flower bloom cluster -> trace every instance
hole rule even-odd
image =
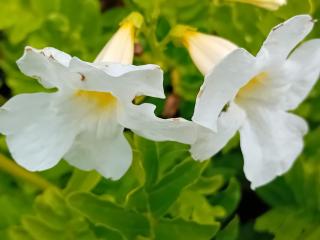
[[[205,78],[197,98],[192,122],[182,118],[162,119],[154,115],[155,105],[146,103],[138,105],[132,103],[134,98],[142,95],[160,98],[164,98],[162,69],[156,65],[132,66],[136,30],[142,25],[142,17],[134,12],[122,22],[119,29],[102,50],[93,63],[86,62],[53,48],[37,49],[26,47],[24,54],[16,63],[24,74],[37,79],[44,87],[57,90],[52,93],[37,93],[16,95],[0,108],[0,132],[6,135],[6,140],[10,151],[16,162],[31,171],[39,171],[53,167],[63,158],[72,165],[84,170],[96,170],[106,178],[118,179],[125,174],[132,161],[132,150],[123,133],[125,128],[131,129],[136,134],[155,141],[175,141],[191,145],[190,152],[195,160],[207,160],[223,148],[236,132],[240,131],[240,142],[244,160],[244,171],[253,188],[266,184],[289,169],[303,148],[303,137],[308,128],[304,120],[288,111],[295,109],[306,97],[319,77],[320,69],[320,39],[311,40],[294,49],[313,28],[314,23],[310,16],[304,15],[294,17],[273,29],[258,54],[254,56],[227,40],[201,33],[191,28],[180,27],[180,36],[192,59]]]
[[[141,26],[142,17],[135,12],[122,22],[120,28],[106,45],[93,63],[86,62],[53,48],[47,48],[40,50],[26,47],[24,55],[17,62],[20,70],[28,76],[36,78],[45,87],[58,89],[53,93],[43,93],[23,94],[15,96],[2,106],[0,113],[0,131],[7,136],[7,144],[14,159],[21,165],[31,171],[45,170],[54,166],[63,158],[72,165],[84,170],[95,170],[107,178],[118,179],[124,174],[131,165],[132,157],[132,150],[123,133],[124,128],[128,128],[139,135],[157,141],[171,140],[189,144],[193,142],[195,137],[192,123],[181,118],[169,119],[160,119],[154,115],[155,106],[147,103],[135,106],[132,102],[136,96],[145,95],[160,98],[164,98],[162,70],[156,65],[149,65],[137,66],[131,65],[133,59],[135,30]]]
[[[199,125],[197,138],[191,149],[192,156],[196,159],[203,160],[212,156],[224,147],[238,130],[240,134],[240,144],[244,159],[244,171],[247,178],[251,183],[252,188],[262,186],[288,170],[303,148],[303,137],[308,129],[307,123],[301,118],[287,111],[294,110],[306,97],[318,79],[320,71],[320,39],[309,40],[297,48],[296,47],[306,36],[312,30],[314,23],[313,19],[307,15],[296,16],[273,28],[259,52],[255,57],[243,49],[239,48],[231,52],[227,49],[223,59],[217,63],[217,55],[224,54],[211,47],[205,52],[206,56],[213,56],[210,63],[210,57],[206,58],[208,62],[199,62],[196,66],[212,66],[199,68],[204,73],[205,78],[198,95],[192,120]],[[199,61],[194,55],[204,55],[199,45],[188,49],[194,61]],[[221,44],[220,40],[211,39],[210,45]],[[190,33],[186,32],[186,39]],[[199,34],[200,39],[205,37]],[[196,44],[202,44],[200,40]],[[208,69],[205,73],[202,69]],[[197,49],[198,53],[193,52]]]

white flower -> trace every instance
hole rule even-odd
[[[107,178],[118,179],[126,172],[132,162],[132,149],[123,134],[124,128],[129,128],[137,134],[156,141],[171,140],[190,144],[194,139],[193,123],[187,121],[183,119],[159,119],[154,114],[155,106],[147,103],[135,106],[132,102],[135,96],[144,95],[155,97],[164,98],[163,85],[163,73],[157,65],[149,65],[137,66],[119,63],[85,62],[53,48],[47,48],[40,50],[27,47],[23,56],[17,63],[22,72],[27,75],[38,79],[44,86],[58,89],[53,93],[38,93],[17,95],[11,99],[0,109],[0,131],[7,136],[6,140],[10,151],[13,157],[19,164],[32,171],[44,170],[53,167],[63,158],[73,165],[84,170],[95,169]],[[108,50],[104,49],[102,59],[113,60],[107,55],[117,56],[117,52],[112,49]],[[117,45],[114,36],[112,46],[118,49],[134,49],[126,45]],[[129,38],[126,44],[133,44],[133,38]],[[116,58],[116,62],[120,59],[127,63],[127,58]],[[118,33],[125,31],[121,27]],[[131,29],[128,33],[132,36]],[[118,39],[120,44],[124,44]]]
[[[202,33],[198,32],[194,29],[188,26],[182,25],[177,25],[172,31],[171,35],[181,41],[188,51],[194,63],[198,68],[203,75],[215,66],[219,61],[234,50],[238,48],[237,46],[228,40],[223,38]]]
[[[101,51],[95,60],[97,62],[110,62],[126,64],[132,64],[134,55],[134,47],[135,29],[140,28],[143,22],[143,18],[138,12],[133,12],[126,18],[120,23],[120,28],[107,43]]]
[[[287,2],[286,0],[227,0],[225,1],[232,2],[236,2],[245,3],[253,5],[270,10],[276,10],[280,7],[288,3]]]
[[[314,23],[309,15],[302,15],[294,17],[273,29],[264,43],[256,58],[243,49],[236,50],[223,59],[214,69],[205,76],[205,80],[197,98],[193,121],[200,124],[197,141],[192,146],[191,151],[194,158],[200,160],[207,159],[218,152],[239,129],[241,149],[244,157],[244,171],[246,176],[251,182],[253,188],[266,184],[289,169],[303,148],[303,136],[307,131],[307,124],[303,119],[287,111],[295,109],[306,97],[318,79],[320,70],[320,39],[310,40],[295,49],[297,45],[312,30]]]

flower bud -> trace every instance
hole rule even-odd
[[[280,7],[286,4],[288,2],[285,0],[227,0],[225,1],[232,2],[236,2],[245,3],[258,6],[259,7],[274,11],[278,9]]]
[[[181,41],[182,43],[187,49],[194,63],[203,75],[205,75],[223,58],[238,47],[234,44],[228,40],[224,39],[220,37],[210,35],[198,32],[193,28],[186,26],[178,25],[172,30],[171,34],[173,37]]]
[[[136,30],[140,28],[143,22],[143,17],[139,13],[133,12],[120,23],[120,27],[118,30],[107,43],[98,55],[95,60],[95,62],[108,62],[126,64],[132,64],[134,55],[134,42]]]

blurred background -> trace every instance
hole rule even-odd
[[[25,46],[29,45],[36,48],[54,47],[87,61],[93,61],[106,42],[117,29],[120,21],[132,11],[139,11],[145,18],[145,24],[136,40],[135,55],[135,64],[155,63],[161,66],[165,73],[165,82],[166,100],[146,98],[141,101],[151,102],[157,105],[157,115],[165,118],[180,116],[191,119],[196,95],[203,80],[202,76],[192,63],[186,50],[180,45],[170,40],[167,33],[177,24],[184,24],[196,27],[200,31],[224,37],[255,54],[273,26],[295,15],[305,13],[312,15],[315,19],[320,18],[320,0],[288,0],[288,4],[275,11],[270,11],[253,5],[221,0],[89,0],[0,0],[0,105],[12,96],[21,93],[45,91],[35,80],[25,76],[19,71],[15,62],[22,54]],[[213,221],[221,224],[221,230],[215,235],[214,239],[320,239],[320,89],[320,82],[313,90],[308,98],[295,112],[308,120],[310,131],[305,140],[305,148],[303,153],[289,172],[266,186],[252,191],[242,172],[243,161],[239,146],[238,135],[206,165],[206,181],[200,186],[184,189],[178,199],[169,209],[170,216],[178,216],[183,219],[190,217],[186,209],[193,208],[193,220],[201,225]],[[101,227],[97,227],[92,220],[88,221],[71,214],[68,218],[62,214],[68,210],[61,193],[44,191],[51,184],[63,190],[68,184],[74,168],[63,162],[51,170],[29,175],[12,162],[2,135],[0,141],[0,239],[124,239]],[[102,179],[92,191],[97,195],[107,196],[119,205],[123,204],[135,184],[128,180],[131,171],[121,180],[117,182]],[[308,38],[320,38],[320,24],[318,23]],[[164,152],[167,146],[164,142],[160,147]],[[163,236],[156,239],[171,239]],[[190,239],[177,237],[172,239]]]

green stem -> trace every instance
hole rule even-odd
[[[312,14],[310,15],[314,14],[315,10],[315,8],[314,4],[312,0],[307,1],[309,2],[310,7],[309,14]]]
[[[159,44],[160,49],[163,49],[161,50],[165,49],[168,44],[172,39],[170,34],[167,34],[164,38]]]
[[[93,189],[98,183],[101,179],[101,175],[99,175],[96,171],[92,171],[88,172],[89,171],[83,171],[78,169],[74,169],[73,173],[64,191],[65,194],[70,194],[71,192],[78,191],[85,191],[87,192]]]
[[[25,180],[43,190],[44,190],[51,187],[55,187],[55,186],[37,174],[32,172],[30,172],[21,167],[16,164],[12,160],[1,154],[0,155],[0,169],[1,169],[6,172],[15,177]]]
[[[160,10],[160,2],[156,0],[154,3],[153,11],[149,12],[145,12],[145,24],[141,31],[145,37],[146,40],[150,48],[152,56],[155,61],[154,63],[161,65],[162,69],[165,66],[162,66],[166,63],[165,58],[163,51],[166,46],[170,40],[169,38],[165,38],[163,42],[159,42],[157,38],[156,33],[157,24],[160,13],[159,8]]]

